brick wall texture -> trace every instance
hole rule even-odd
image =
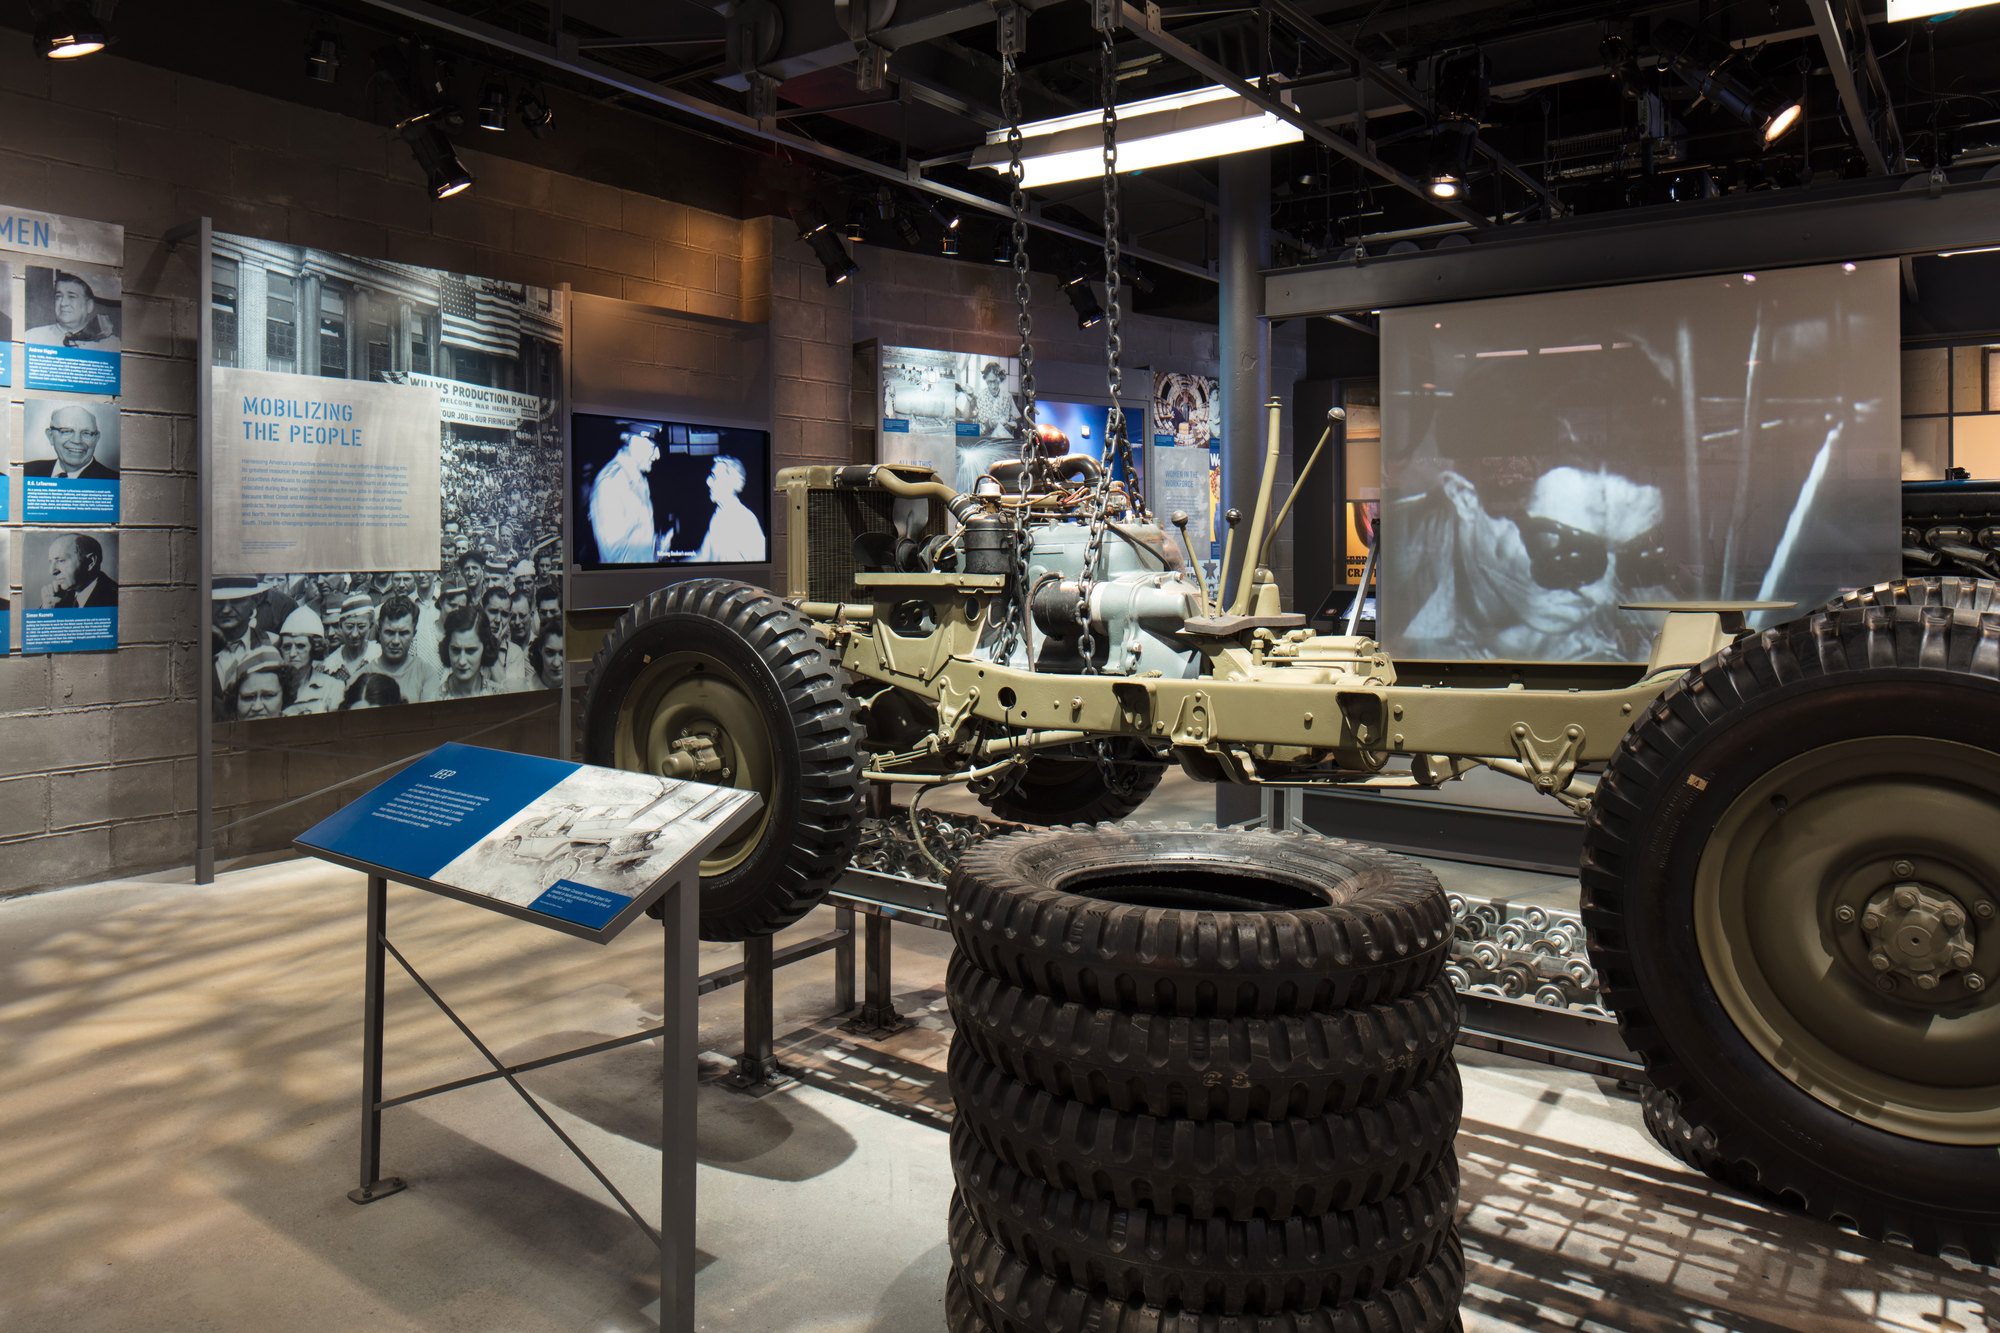
[[[195,351],[207,284],[192,243],[169,244],[169,230],[206,215],[218,230],[591,293],[722,318],[768,321],[774,365],[774,465],[864,459],[873,433],[852,428],[852,345],[860,339],[1008,354],[1014,351],[1010,275],[969,264],[864,249],[860,278],[832,289],[788,223],[770,218],[740,220],[473,151],[462,153],[479,182],[471,194],[437,204],[422,187],[406,147],[378,127],[105,55],[74,69],[33,58],[25,41],[0,42],[1,203],[119,223],[126,227],[121,647],[116,653],[0,658],[0,894],[190,863],[195,845],[197,699],[207,654],[197,652]],[[361,788],[314,795],[320,787],[369,774],[449,738],[549,754],[556,748],[556,703],[544,694],[217,727],[216,850],[221,857],[275,849]],[[1127,323],[1127,364],[1213,373],[1217,352],[1213,328],[1136,316]],[[1080,332],[1050,279],[1035,280],[1041,360],[1099,362],[1102,342]],[[1303,340],[1280,336],[1275,379],[1283,391],[1303,366]],[[6,460],[18,474],[19,442]]]

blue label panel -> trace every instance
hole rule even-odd
[[[23,477],[23,521],[30,523],[53,523],[101,526],[117,524],[120,514],[120,481],[91,478],[63,478]]]
[[[120,394],[120,353],[88,348],[26,344],[25,349],[25,385],[28,389],[57,390],[115,395]]]
[[[13,386],[13,343],[0,343],[0,386]]]
[[[976,438],[980,436],[982,432],[979,424],[975,422],[955,422],[954,427],[955,435],[962,437],[971,437]]]
[[[622,910],[631,904],[632,898],[564,879],[558,881],[528,905],[530,910],[594,929],[602,929]]]
[[[4,472],[0,472],[0,522],[6,521],[10,516],[11,481],[5,476]]]
[[[427,879],[580,767],[574,763],[448,742],[299,837],[300,844],[382,867],[397,874]]]
[[[904,419],[884,418],[883,423],[883,431],[891,433],[909,433],[911,426],[910,420]]]
[[[1152,437],[1152,443],[1157,447],[1171,447],[1174,443],[1174,436],[1165,434],[1156,433]]]
[[[118,641],[118,609],[114,607],[85,607],[81,608],[24,609],[22,651],[27,654],[81,651],[100,651],[116,649]]]

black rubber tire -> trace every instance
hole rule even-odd
[[[705,941],[733,941],[775,933],[815,907],[852,854],[860,829],[862,779],[853,706],[836,660],[809,621],[768,590],[733,581],[703,578],[670,585],[650,595],[621,618],[594,657],[582,695],[579,729],[586,763],[616,765],[619,707],[646,664],[663,651],[697,651],[715,660],[770,718],[777,790],[763,792],[770,817],[749,856],[725,873],[701,879],[700,934]]]
[[[948,968],[947,991],[957,1034],[990,1063],[1019,1081],[1053,1095],[1119,1111],[1197,1120],[1312,1118],[1381,1104],[1423,1083],[1451,1060],[1461,1007],[1456,993],[1444,977],[1413,996],[1328,1013],[1251,1018],[1191,1018],[1160,1014],[1130,1014],[1063,1002],[1030,992],[983,972],[959,953]]]
[[[947,1333],[998,1333],[997,1326],[989,1320],[984,1306],[974,1295],[954,1266],[948,1271],[945,1299],[946,1327]]]
[[[1269,1218],[1195,1220],[1174,1212],[1121,1208],[1036,1179],[1002,1162],[961,1122],[951,1133],[951,1158],[959,1197],[981,1226],[1010,1252],[1057,1280],[1135,1304],[1178,1305],[1219,1314],[1270,1313],[1344,1303],[1404,1281],[1432,1259],[1455,1217],[1459,1176],[1455,1160],[1382,1202],[1329,1213]]]
[[[1033,831],[986,840],[961,857],[951,880],[947,909],[957,947],[988,972],[1052,998],[1133,1012],[1210,1016],[1297,1014],[1370,1003],[1422,990],[1441,972],[1453,933],[1448,903],[1434,875],[1408,859],[1353,843],[1306,834],[1118,825]]]
[[[1855,607],[1882,606],[1939,606],[1982,614],[2000,611],[2000,581],[1962,576],[1926,576],[1900,579],[1842,593],[1821,609],[1828,611],[1837,611]]]
[[[1044,826],[1121,821],[1139,809],[1157,788],[1167,768],[1158,761],[1114,760],[1117,783],[1109,782],[1094,755],[1078,756],[1044,751],[1028,759],[1018,780],[1004,791],[979,797],[980,802],[998,817],[1011,822]]]
[[[958,1124],[964,1125],[1004,1162],[1038,1179],[1123,1208],[1179,1212],[1193,1218],[1311,1215],[1364,1206],[1403,1191],[1450,1159],[1463,1104],[1456,1064],[1446,1061],[1434,1076],[1376,1106],[1306,1119],[1197,1121],[1108,1110],[1040,1091],[1006,1074],[977,1053],[969,1040],[952,1044],[948,1069]]]
[[[992,1327],[1004,1333],[1277,1333],[1444,1333],[1459,1326],[1458,1308],[1465,1285],[1464,1257],[1455,1228],[1448,1230],[1432,1258],[1407,1281],[1343,1304],[1269,1314],[1225,1314],[1130,1302],[1060,1281],[1018,1258],[980,1224],[960,1196],[953,1195],[947,1236],[955,1270]]]
[[[1726,1166],[1716,1149],[1712,1133],[1688,1123],[1672,1094],[1649,1085],[1642,1089],[1640,1096],[1643,1124],[1650,1135],[1664,1150],[1681,1162],[1699,1172],[1722,1180]]]
[[[1624,1039],[1691,1126],[1712,1140],[1721,1178],[1878,1239],[1899,1238],[1928,1253],[1956,1251],[1983,1265],[2000,1261],[2000,1154],[1991,1146],[1930,1143],[1879,1129],[1823,1103],[1778,1072],[1744,1038],[1717,998],[1696,944],[1692,903],[1696,867],[1718,820],[1744,788],[1791,756],[1841,741],[1882,735],[1936,737],[2000,753],[2000,618],[1940,605],[1900,605],[1891,603],[1817,614],[1733,644],[1671,686],[1627,735],[1596,792],[1582,854],[1583,913],[1606,1002],[1618,1015]]]

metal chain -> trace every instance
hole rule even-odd
[[[996,644],[999,662],[1007,662],[1025,631],[1030,574],[1027,517],[1029,496],[1045,468],[1045,451],[1037,428],[1030,281],[1022,150],[1019,47],[1024,15],[1017,9],[1002,15],[1001,66],[1001,108],[1007,131],[1012,253],[1019,347],[1021,410],[1019,418],[1020,502],[1014,509],[1012,523],[1016,588],[1007,600]],[[1035,667],[1030,653],[1028,667]]]
[[[1103,253],[1106,291],[1106,365],[1110,404],[1107,417],[1105,465],[1100,469],[1090,510],[1088,539],[1077,587],[1078,650],[1083,675],[1099,674],[1094,658],[1096,644],[1090,621],[1090,601],[1109,517],[1109,492],[1115,460],[1125,454],[1125,427],[1122,403],[1122,347],[1119,275],[1119,184],[1117,174],[1117,68],[1114,26],[1108,15],[1100,15],[1100,89],[1102,100],[1104,235]]]

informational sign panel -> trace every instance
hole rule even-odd
[[[561,296],[547,289],[229,234],[216,234],[209,278],[213,541],[212,662],[216,720],[238,721],[558,688],[565,670],[561,528],[564,490]]]
[[[297,838],[297,845],[313,854],[432,889],[567,933],[602,941],[612,937],[665,890],[663,878],[687,857],[710,851],[763,803],[757,793],[452,743],[444,745]]]
[[[120,410],[116,399],[122,389],[124,229],[116,225],[0,204],[0,519],[48,526],[23,530],[18,564],[19,594],[10,596],[12,570],[0,570],[0,654],[16,646],[11,620],[18,601],[21,615],[20,651],[35,653],[116,649],[117,640],[118,533],[120,517]],[[21,509],[13,510],[11,460],[21,461]]]
[[[1774,600],[1812,609],[1843,589],[1895,577],[1900,568],[1899,292],[1896,262],[1878,261],[1715,276],[1386,311],[1382,318],[1382,470],[1380,620],[1383,643],[1401,657],[1585,662],[1645,662],[1660,614],[1623,610],[1625,603],[1679,600]]]
[[[411,569],[436,561],[441,537],[439,432],[441,417],[436,385],[410,385],[316,378],[266,371],[219,367],[214,374],[212,462],[214,572],[223,575],[281,574],[302,569]]]

